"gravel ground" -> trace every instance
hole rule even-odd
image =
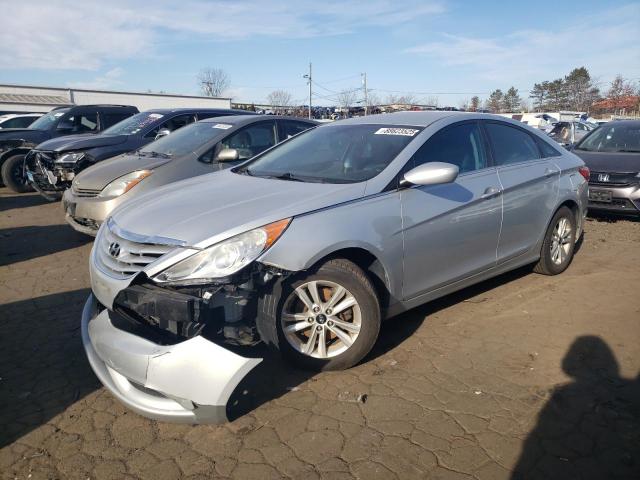
[[[364,363],[348,371],[312,375],[287,368],[276,358],[269,358],[247,381],[237,398],[236,421],[220,426],[175,425],[147,420],[123,408],[100,385],[87,364],[80,342],[79,318],[89,285],[87,261],[92,241],[65,226],[60,205],[47,203],[35,194],[17,195],[0,188],[0,478],[122,479],[226,478],[241,479],[300,478],[363,479],[640,478],[640,295],[640,221],[595,219],[587,222],[584,241],[571,267],[559,277],[546,277],[519,270],[414,310],[384,324],[381,340]]]

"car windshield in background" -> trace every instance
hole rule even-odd
[[[576,150],[600,152],[625,152],[640,153],[640,128],[636,125],[623,124],[622,122],[617,124],[615,123],[601,126],[586,137],[576,146]]]
[[[228,131],[226,127],[231,126],[226,124],[207,122],[200,122],[191,124],[176,130],[170,134],[159,139],[149,144],[140,150],[139,154],[143,155],[180,156],[194,152],[206,143],[218,137],[222,137]]]
[[[164,115],[159,113],[141,112],[125,119],[102,132],[103,135],[132,135],[137,133],[147,126],[164,117]]]
[[[48,113],[40,117],[36,121],[29,125],[28,129],[48,130],[61,117],[71,109],[67,108],[65,109],[59,109]]]
[[[249,175],[311,182],[332,183],[352,183],[365,181],[374,177],[384,170],[389,164],[415,137],[423,129],[419,127],[372,125],[333,125],[309,130],[269,151],[238,171]]]

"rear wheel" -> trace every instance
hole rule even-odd
[[[316,370],[335,370],[348,368],[356,364],[369,353],[378,336],[380,327],[380,308],[374,288],[367,276],[357,265],[345,259],[334,259],[325,263],[313,273],[305,273],[286,282],[262,298],[257,322],[259,331],[263,339],[276,348],[288,359],[298,366]]]
[[[24,155],[14,155],[5,160],[2,166],[1,172],[4,185],[13,191],[19,193],[24,193],[34,190],[27,182],[23,174],[23,165]]]
[[[563,272],[570,264],[574,253],[576,238],[576,221],[574,213],[568,207],[561,207],[554,216],[548,228],[543,242],[540,259],[534,268],[535,272],[547,275],[555,275]]]

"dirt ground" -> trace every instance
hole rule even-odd
[[[568,271],[557,277],[544,277],[522,269],[440,300],[386,322],[381,339],[364,363],[348,371],[312,375],[285,367],[276,357],[266,360],[247,381],[234,400],[236,420],[221,426],[192,426],[153,422],[126,410],[102,388],[89,367],[81,347],[79,323],[82,305],[90,290],[87,263],[92,241],[66,227],[59,204],[48,204],[35,194],[15,195],[0,188],[0,470],[2,478],[140,479],[211,478],[255,479],[288,478],[367,479],[640,478],[640,221],[591,219],[586,225],[585,239]]]

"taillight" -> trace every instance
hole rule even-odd
[[[586,166],[582,166],[578,168],[579,172],[582,175],[586,181],[589,181],[590,175],[590,169]]]

